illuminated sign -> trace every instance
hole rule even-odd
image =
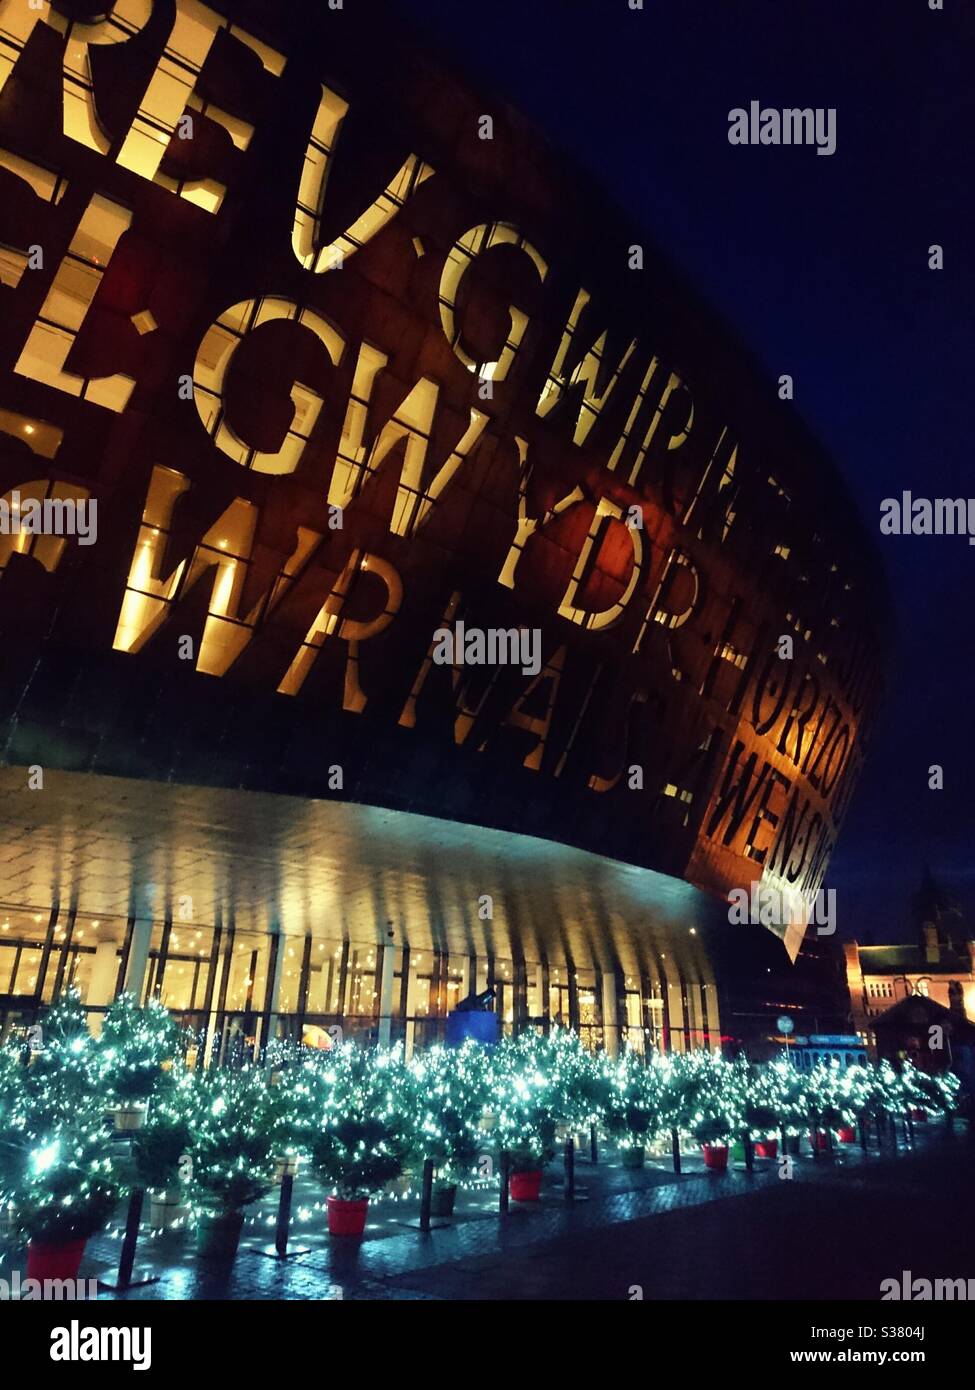
[[[820,1046],[844,1048],[860,1048],[864,1047],[863,1041],[856,1035],[809,1035],[808,1044],[812,1046]]]
[[[437,97],[422,55],[387,61],[379,94],[362,33],[343,55],[352,20],[317,7],[248,6],[247,28],[194,0],[124,0],[86,24],[10,0],[0,6],[0,278],[3,309],[0,435],[6,496],[98,500],[98,545],[15,532],[0,535],[0,628],[12,570],[33,559],[52,579],[36,600],[67,612],[95,569],[100,607],[90,640],[164,679],[187,663],[248,699],[298,703],[310,740],[326,733],[349,761],[345,795],[542,834],[679,876],[719,894],[757,879],[813,902],[858,772],[877,689],[883,602],[864,539],[830,463],[760,384],[738,350],[626,231],[601,225],[598,205],[571,186],[509,112],[489,123],[458,83]],[[528,665],[443,657],[442,632],[524,634]],[[429,751],[428,772],[379,765],[378,747],[395,763],[404,738]],[[241,735],[220,775],[245,784],[252,759]],[[373,39],[399,55],[401,40],[378,32]]]

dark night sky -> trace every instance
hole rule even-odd
[[[586,167],[737,329],[773,377],[788,371],[796,381],[796,407],[832,453],[880,547],[893,594],[897,624],[887,697],[864,772],[826,882],[836,889],[840,935],[885,941],[908,934],[907,901],[926,862],[975,919],[972,725],[975,702],[975,550],[961,537],[879,537],[879,502],[906,489],[930,498],[973,495],[971,374],[975,358],[973,139],[975,132],[975,13],[969,0],[944,0],[945,12],[932,12],[924,0],[645,0],[644,12],[630,12],[626,0],[497,0],[475,7],[448,0],[397,0],[482,86],[507,97]],[[837,153],[823,158],[810,148],[736,147],[727,143],[728,111],[755,99],[770,107],[836,107]],[[934,242],[945,246],[945,270],[930,272],[926,248]],[[928,767],[943,764],[945,790],[928,790]]]

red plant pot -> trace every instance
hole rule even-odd
[[[729,1149],[727,1145],[721,1145],[703,1144],[702,1149],[705,1166],[708,1170],[716,1172],[726,1172],[728,1163]]]
[[[827,1151],[829,1147],[829,1137],[826,1131],[819,1131],[809,1134],[809,1142],[814,1151],[821,1152]]]
[[[514,1200],[524,1202],[534,1202],[539,1201],[542,1178],[542,1169],[520,1172],[514,1172],[510,1173],[509,1188],[510,1197]]]
[[[856,1142],[856,1131],[854,1127],[850,1126],[840,1126],[837,1131],[839,1142],[846,1144],[851,1144]]]
[[[922,1108],[912,1108],[910,1111],[910,1118],[913,1123],[926,1123],[928,1118],[927,1111]]]
[[[778,1150],[778,1140],[773,1138],[756,1141],[754,1148],[755,1155],[760,1158],[773,1160],[777,1158]]]
[[[365,1228],[369,1199],[346,1200],[328,1195],[326,1199],[327,1210],[328,1230],[331,1235],[344,1236],[362,1236]]]
[[[28,1245],[27,1278],[42,1281],[46,1279],[77,1279],[86,1244],[86,1238],[62,1242],[40,1242],[32,1239]]]

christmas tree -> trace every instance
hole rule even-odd
[[[99,1055],[105,1085],[117,1104],[130,1104],[148,1101],[162,1080],[164,1065],[172,1062],[179,1045],[179,1031],[169,1012],[158,1000],[152,999],[142,1008],[131,993],[122,993],[106,1011],[100,1040]]]

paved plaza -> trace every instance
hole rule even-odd
[[[777,1164],[757,1160],[751,1174],[739,1163],[724,1175],[706,1174],[697,1156],[685,1156],[683,1174],[674,1175],[669,1158],[653,1159],[641,1173],[625,1170],[611,1149],[593,1167],[584,1151],[578,1155],[576,1177],[581,1201],[566,1203],[559,1164],[550,1165],[541,1202],[499,1215],[497,1189],[461,1194],[454,1223],[424,1235],[416,1227],[416,1196],[374,1203],[363,1241],[327,1237],[320,1188],[303,1176],[295,1185],[292,1243],[309,1249],[283,1262],[253,1252],[274,1237],[276,1193],[254,1210],[237,1259],[228,1269],[199,1267],[191,1233],[141,1234],[136,1264],[158,1275],[158,1282],[114,1297],[130,1299],[562,1299],[879,1299],[880,1280],[910,1268],[918,1277],[975,1277],[967,1208],[973,1150],[963,1123],[953,1133],[917,1130],[915,1145],[863,1154],[858,1146],[838,1147],[833,1157],[796,1159],[789,1179],[780,1178]],[[90,1241],[82,1274],[106,1271],[118,1264],[120,1232]],[[13,1268],[19,1257],[9,1250],[0,1272]]]

